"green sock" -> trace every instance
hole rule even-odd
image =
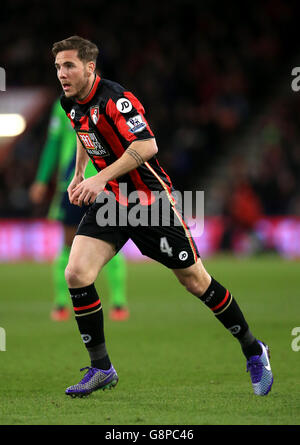
[[[54,306],[71,306],[71,303],[68,289],[64,274],[66,266],[67,266],[70,252],[70,247],[65,245],[64,246],[53,264],[53,270],[54,292]]]
[[[118,307],[127,306],[126,289],[126,263],[125,259],[122,254],[116,254],[105,266],[103,269],[106,275],[109,287],[110,303],[111,306],[116,306]]]

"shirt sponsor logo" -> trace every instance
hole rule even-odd
[[[124,98],[120,98],[116,103],[116,106],[119,112],[123,113],[127,113],[131,111],[132,109],[132,105],[130,101],[128,99]]]
[[[97,125],[99,118],[99,107],[97,106],[95,106],[90,108],[90,115],[92,120],[95,125]]]
[[[81,131],[77,132],[77,133],[82,143],[90,156],[100,156],[102,157],[109,156],[109,152],[102,145],[97,138],[94,132],[79,132]]]
[[[126,121],[128,122],[126,122],[129,127],[129,131],[132,133],[136,133],[140,132],[146,127],[146,123],[143,120],[142,116],[141,115],[137,115]]]

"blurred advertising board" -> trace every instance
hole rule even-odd
[[[29,260],[36,261],[52,261],[58,253],[63,243],[63,233],[61,224],[55,221],[43,220],[11,220],[1,219],[0,224],[0,262],[13,262]],[[254,232],[255,238],[259,241],[261,249],[274,251],[287,258],[294,259],[300,259],[300,217],[266,217],[257,222]],[[202,258],[207,257],[220,251],[225,230],[224,220],[220,217],[209,217],[205,219],[203,232],[199,236],[191,230]],[[237,254],[244,254],[253,253],[251,247],[254,236],[237,230],[232,239],[231,251]],[[122,250],[124,254],[129,260],[138,261],[146,259],[132,242],[128,241]]]

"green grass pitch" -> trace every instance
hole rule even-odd
[[[267,397],[258,397],[253,394],[249,376],[246,372],[246,364],[238,343],[222,326],[205,306],[182,287],[170,271],[154,262],[128,264],[128,298],[130,303],[131,317],[127,322],[113,322],[108,319],[107,281],[99,275],[97,286],[104,308],[106,341],[111,359],[119,375],[119,383],[113,391],[99,391],[83,399],[71,399],[64,395],[65,387],[78,382],[82,375],[78,370],[90,363],[73,318],[69,322],[55,323],[48,319],[52,301],[51,269],[49,264],[26,263],[9,265],[2,263],[0,271],[1,282],[0,325],[6,331],[6,350],[0,352],[1,390],[0,425],[261,425],[299,425],[300,415],[299,372],[300,368],[300,353],[292,349],[292,329],[300,325],[300,264],[273,256],[263,256],[245,259],[228,256],[219,256],[204,261],[209,272],[219,281],[229,288],[239,303],[254,334],[270,345],[274,382],[273,389]]]

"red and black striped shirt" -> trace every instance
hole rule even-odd
[[[139,100],[130,92],[117,83],[100,77],[96,75],[92,89],[84,101],[74,101],[62,95],[61,104],[70,120],[73,127],[97,170],[100,171],[121,157],[124,152],[133,141],[154,138],[154,135],[145,117],[145,110]],[[113,192],[118,202],[127,206],[127,197],[122,196],[119,185],[124,182],[127,187],[127,195],[133,191],[137,191],[140,203],[144,205],[153,204],[155,197],[153,191],[165,191],[172,200],[171,193],[173,189],[171,181],[169,177],[159,164],[157,157],[153,156],[152,158],[140,166],[119,178],[108,182],[106,190]]]

